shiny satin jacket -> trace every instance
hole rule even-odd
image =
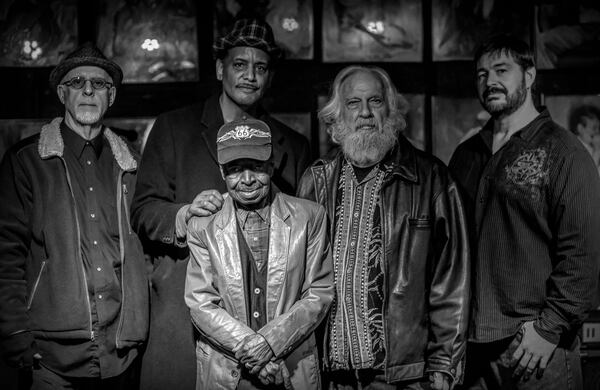
[[[382,184],[380,199],[383,242],[385,286],[384,309],[384,331],[386,343],[385,375],[388,382],[418,378],[430,371],[445,372],[457,381],[462,375],[461,363],[465,353],[469,294],[469,250],[464,211],[456,184],[450,177],[445,166],[438,160],[414,148],[402,135],[390,161],[395,165]],[[299,185],[298,196],[320,202],[327,210],[331,224],[330,228],[331,240],[335,240],[333,223],[339,177],[345,156],[339,152],[334,158],[317,160],[305,173]]]
[[[267,324],[257,332],[266,338],[278,362],[283,358],[285,377],[289,372],[289,382],[294,389],[321,389],[318,359],[314,329],[325,317],[334,295],[330,248],[328,237],[326,212],[321,205],[277,192],[271,205],[271,214],[266,297]],[[248,326],[241,262],[237,236],[235,210],[232,200],[228,196],[221,211],[208,218],[194,218],[188,225],[188,243],[191,253],[186,279],[185,300],[190,309],[192,320],[200,335],[196,345],[197,370],[196,389],[236,389],[241,373],[241,366],[235,359],[232,350],[242,339],[255,332]]]

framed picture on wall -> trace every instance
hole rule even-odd
[[[422,61],[422,7],[420,0],[367,0],[363,1],[323,0],[322,36],[323,62],[417,62]]]
[[[125,83],[194,81],[198,80],[198,52],[196,17],[196,3],[192,0],[173,1],[165,0],[143,0],[139,1],[117,0],[99,0],[98,37],[98,46],[106,56],[118,63],[123,69]]]
[[[592,67],[597,69],[600,64],[600,3],[596,1],[563,1],[553,3],[536,5],[535,10],[535,22],[536,60],[538,69],[570,68],[581,67]]]
[[[482,107],[478,99],[474,98],[462,98],[435,96],[432,99],[432,152],[446,164],[448,164],[454,151],[459,144],[477,133],[485,124],[490,117],[488,113]]]
[[[566,129],[577,135],[579,139],[591,155],[600,173],[600,95],[560,95],[554,96],[544,95],[544,103],[554,121],[555,121]]]
[[[143,117],[139,118],[107,118],[103,120],[103,124],[113,130],[114,132],[123,137],[141,154],[142,154],[149,134],[156,118],[150,117]]]
[[[0,66],[36,67],[57,65],[64,56],[75,49],[78,41],[77,32],[77,0],[53,0],[47,1],[19,0],[17,1],[4,1],[0,7]]]
[[[314,28],[313,15],[313,0],[277,0],[255,1],[231,0],[216,0],[215,5],[214,30],[214,37],[221,37],[225,35],[233,24],[236,17],[244,15],[262,15],[272,28],[277,44],[284,50],[284,59],[313,59]]]
[[[495,33],[513,33],[529,43],[529,30],[531,25],[530,16],[530,9],[523,1],[517,0],[492,1],[484,0],[456,0],[452,1],[440,0],[434,0],[432,4],[432,45],[434,61],[455,60],[472,60],[475,49],[482,39]]]
[[[40,132],[43,125],[50,122],[50,119],[0,119],[0,161],[7,150],[13,145],[19,141],[27,137]]]
[[[303,135],[307,138],[310,144],[311,136],[311,117],[310,113],[270,113],[271,116],[276,119],[288,126],[297,132]]]

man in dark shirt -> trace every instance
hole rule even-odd
[[[526,44],[513,37],[502,35],[485,42],[476,53],[478,95],[483,107],[493,116],[481,131],[458,147],[450,163],[450,169],[462,187],[469,214],[474,260],[473,297],[469,348],[465,382],[467,388],[564,389],[578,389],[582,386],[577,332],[593,304],[597,285],[600,253],[600,241],[597,236],[600,226],[600,181],[591,158],[576,137],[553,122],[547,110],[539,112],[533,104],[531,91],[536,75],[532,53]]]
[[[1,164],[0,223],[3,227],[0,237],[0,335],[3,355],[10,364],[22,370],[22,378],[29,377],[30,383],[21,383],[20,388],[127,389],[137,386],[135,362],[148,331],[149,307],[148,285],[140,242],[130,226],[128,196],[133,189],[137,164],[126,143],[100,122],[105,112],[113,103],[122,78],[122,70],[91,45],[85,44],[69,55],[51,73],[50,80],[65,108],[65,118],[57,118],[42,128],[41,133],[20,142],[9,151]]]

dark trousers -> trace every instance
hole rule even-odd
[[[53,389],[76,390],[135,390],[139,388],[139,359],[136,359],[123,373],[117,376],[105,379],[95,378],[90,378],[68,377],[60,375],[48,369],[41,364],[32,369],[25,370],[21,370],[19,377],[19,390],[46,390]]]
[[[515,366],[511,366],[510,359],[519,342],[511,343],[513,338],[506,339],[490,343],[468,343],[464,384],[458,389],[465,390],[579,390],[583,388],[582,373],[579,348],[581,344],[576,336],[573,341],[566,345],[559,344],[554,352],[542,377],[537,377],[535,372],[529,380],[525,381],[521,378],[514,378],[513,374]]]
[[[429,381],[425,378],[414,380],[397,382],[390,384],[386,383],[384,372],[379,370],[365,369],[360,370],[340,370],[329,372],[325,375],[326,384],[325,389],[334,390],[424,390],[430,389]]]

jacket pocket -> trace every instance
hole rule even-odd
[[[46,262],[46,260],[43,260],[41,264],[40,270],[37,276],[34,284],[29,298],[27,304],[27,310],[29,310],[30,309],[37,290],[42,274],[45,268]]]
[[[430,218],[412,218],[408,220],[409,224],[407,242],[408,247],[403,252],[409,255],[400,259],[399,273],[397,280],[392,290],[393,294],[403,296],[407,291],[411,278],[411,273],[415,271],[424,270],[429,252],[429,244],[431,233],[432,224]]]

